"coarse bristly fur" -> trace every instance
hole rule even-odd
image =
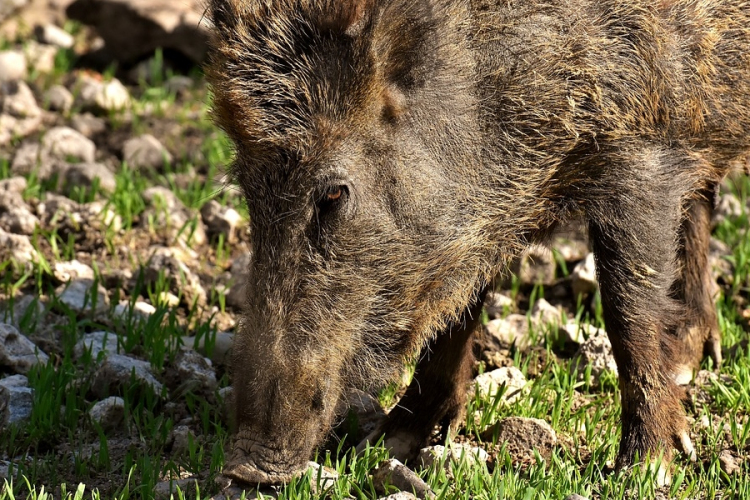
[[[461,419],[471,367],[471,340],[488,282],[532,242],[543,242],[555,226],[576,212],[586,217],[597,263],[605,320],[620,373],[623,430],[618,465],[627,465],[651,452],[670,456],[675,446],[693,456],[675,379],[697,366],[704,354],[722,360],[707,257],[713,193],[727,169],[750,149],[750,5],[743,1],[667,0],[209,0],[208,12],[214,26],[209,76],[214,92],[215,119],[232,138],[237,151],[232,171],[248,202],[253,247],[246,310],[234,345],[234,379],[237,432],[226,474],[250,482],[283,482],[292,477],[329,430],[346,387],[370,388],[388,380],[420,349],[430,350],[417,367],[416,380],[380,430],[396,455],[408,456],[424,444],[435,424],[453,425]]]

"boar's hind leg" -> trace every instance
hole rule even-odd
[[[413,380],[406,392],[381,427],[369,439],[370,443],[376,441],[381,435],[385,435],[385,445],[393,456],[403,461],[414,458],[419,450],[427,444],[435,426],[440,425],[444,436],[449,426],[455,431],[465,416],[467,389],[470,384],[474,361],[472,340],[474,332],[482,326],[480,319],[485,292],[463,313],[461,321],[448,328],[428,344],[421,354]]]
[[[663,457],[666,464],[670,459],[675,446],[693,457],[694,451],[686,430],[686,420],[678,386],[674,383],[675,357],[678,348],[677,326],[684,313],[684,305],[670,294],[677,275],[677,259],[683,199],[690,188],[690,180],[681,178],[686,169],[663,151],[653,150],[625,151],[614,168],[603,168],[595,186],[589,192],[594,194],[587,204],[591,238],[596,258],[605,322],[618,368],[622,405],[622,434],[617,465],[621,467],[630,465],[641,459]]]
[[[712,358],[715,366],[720,365],[722,358],[720,344],[721,338],[712,291],[714,287],[713,279],[708,259],[710,236],[710,224],[712,212],[711,200],[713,195],[713,190],[706,190],[701,197],[689,200],[681,229],[681,242],[679,258],[679,275],[674,288],[674,295],[687,306],[687,315],[678,330],[680,341],[679,364],[677,376],[679,384],[690,382],[693,370],[698,368],[704,355]]]

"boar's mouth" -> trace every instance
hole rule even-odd
[[[231,458],[224,467],[223,474],[228,477],[249,484],[277,484],[286,483],[305,472],[307,461],[307,456],[289,450],[264,444],[254,439],[238,437],[235,441]]]

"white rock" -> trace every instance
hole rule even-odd
[[[127,140],[123,146],[123,160],[130,168],[137,169],[156,169],[161,168],[166,164],[170,164],[173,160],[172,156],[166,148],[153,136],[149,134],[144,135]]]
[[[389,459],[382,463],[373,471],[372,476],[373,484],[378,492],[385,492],[386,485],[394,486],[400,490],[407,491],[413,491],[418,498],[424,498],[431,497],[433,493],[428,485],[414,472],[399,461],[395,459]]]
[[[70,111],[74,102],[74,97],[70,91],[65,87],[61,85],[53,85],[45,94],[45,101],[51,110],[66,113]]]
[[[554,283],[557,264],[552,253],[548,248],[538,245],[531,245],[521,260],[517,274],[522,283],[531,285],[536,284],[541,284],[548,285]]]
[[[22,194],[26,190],[27,186],[27,181],[25,177],[17,176],[6,179],[0,181],[0,193],[4,192]]]
[[[74,37],[61,28],[52,24],[47,24],[43,26],[39,26],[34,30],[40,42],[62,48],[67,49],[73,47],[74,43]]]
[[[125,404],[123,399],[115,396],[111,396],[100,401],[93,405],[89,412],[89,416],[92,421],[100,425],[105,431],[117,429],[124,419],[125,413]]]
[[[49,73],[53,71],[55,67],[55,60],[59,50],[56,46],[41,44],[33,40],[29,40],[25,42],[24,51],[28,65],[39,73]]]
[[[522,394],[527,384],[527,380],[521,371],[514,367],[502,367],[495,370],[477,376],[474,380],[474,386],[478,389],[479,393],[482,398],[494,398],[501,388],[505,387],[501,401],[511,403],[517,400]]]
[[[118,341],[118,336],[114,333],[103,331],[96,331],[84,335],[82,339],[78,341],[74,347],[74,355],[75,359],[80,359],[86,352],[90,352],[91,358],[95,360],[99,357],[99,353],[104,353],[104,355],[115,354],[119,354]]]
[[[563,318],[563,314],[560,308],[554,306],[543,298],[541,298],[536,300],[531,311],[531,317],[534,322],[544,325],[558,325],[562,323]]]
[[[465,461],[471,465],[485,463],[489,458],[488,453],[480,447],[476,447],[465,443],[451,443],[447,448],[439,445],[431,446],[421,449],[417,458],[417,463],[422,465],[423,468],[429,468],[436,464],[442,463],[445,470],[450,472],[451,468],[451,462],[457,462]]]
[[[216,389],[218,385],[213,367],[211,361],[192,350],[188,349],[184,349],[179,351],[175,358],[174,365],[179,375],[182,382],[196,386],[201,389],[207,391],[212,391]]]
[[[24,80],[27,75],[27,63],[26,58],[22,51],[18,50],[4,50],[0,52],[0,82],[6,82]]]
[[[39,257],[37,252],[34,248],[28,236],[8,233],[0,227],[0,258],[0,262],[11,258],[20,264],[25,266],[37,261]]]
[[[109,307],[109,300],[106,289],[99,283],[95,294],[92,294],[91,290],[94,285],[94,280],[82,278],[78,278],[70,281],[68,284],[62,285],[56,289],[58,300],[67,306],[72,310],[78,313],[90,312],[94,306],[94,312],[99,313],[103,312]]]
[[[161,393],[164,386],[154,377],[151,366],[148,362],[116,354],[111,354],[106,357],[104,361],[96,372],[92,384],[92,392],[100,397],[107,397],[110,393],[112,387],[129,387],[132,379],[143,387],[150,387],[158,397]]]
[[[118,79],[113,79],[108,82],[103,83],[95,97],[95,102],[98,107],[106,111],[120,111],[130,106],[131,102],[131,98],[128,90]]]
[[[11,208],[0,215],[0,226],[12,233],[26,235],[32,235],[36,228],[40,226],[40,221],[29,209],[24,202]]]
[[[8,144],[12,139],[25,137],[37,131],[42,123],[42,113],[30,88],[22,81],[14,81],[12,82],[0,82],[0,145]]]
[[[33,396],[34,392],[32,388],[28,387],[28,380],[26,376],[20,375],[16,375],[0,379],[0,429],[12,424],[18,424],[30,420],[33,404]]]
[[[499,445],[505,444],[513,459],[522,460],[534,457],[534,450],[538,451],[540,455],[546,459],[550,456],[553,448],[558,442],[555,431],[546,421],[534,418],[516,417],[508,417],[497,422],[482,433],[482,440],[491,441],[496,438]]]
[[[513,299],[499,292],[492,291],[487,294],[485,301],[485,308],[489,317],[492,319],[496,319],[505,315],[506,311],[509,311],[513,309],[515,305]]]
[[[214,200],[211,200],[201,207],[200,213],[209,233],[215,235],[224,234],[226,242],[233,243],[236,239],[236,232],[237,228],[243,221],[241,215],[234,209],[230,207],[224,207]]]
[[[20,333],[14,326],[8,324],[0,323],[0,365],[8,368],[18,373],[26,373],[33,367],[37,365],[43,365],[47,363],[49,359],[47,355],[25,336]]]
[[[591,365],[591,375],[590,384],[595,387],[599,387],[599,379],[605,371],[610,371],[617,375],[617,366],[612,351],[612,347],[609,339],[604,331],[599,329],[596,334],[588,338],[580,347],[574,358],[576,360],[570,365],[577,370],[579,380],[583,380],[587,367]]]
[[[153,305],[142,301],[136,301],[132,310],[129,302],[124,301],[116,305],[113,314],[113,316],[123,321],[127,321],[130,316],[139,321],[145,321],[157,311]]]
[[[94,270],[91,267],[76,260],[71,261],[57,262],[53,266],[53,276],[61,283],[66,283],[72,279],[79,278],[84,278],[92,280],[95,278]]]
[[[597,283],[594,253],[589,253],[584,260],[575,266],[571,275],[571,283],[573,292],[575,296],[587,293],[593,293],[597,288]]]
[[[95,162],[96,146],[92,141],[73,129],[68,127],[56,127],[51,129],[47,132],[42,140],[41,153],[42,157],[48,157],[66,161],[70,158],[74,158],[89,163]]]
[[[502,344],[507,345],[515,344],[518,348],[523,349],[528,348],[532,342],[529,333],[529,321],[526,316],[518,314],[512,314],[504,318],[492,320],[487,323],[486,328],[488,333]]]
[[[75,186],[92,187],[94,183],[98,183],[99,189],[104,192],[111,193],[115,191],[116,187],[116,180],[115,176],[104,164],[98,163],[78,163],[76,164],[71,164],[66,167],[63,175],[66,188],[70,191]]]

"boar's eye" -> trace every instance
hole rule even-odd
[[[334,184],[325,187],[318,196],[317,207],[317,212],[320,213],[333,210],[345,204],[349,196],[349,190],[348,186],[339,184]]]

